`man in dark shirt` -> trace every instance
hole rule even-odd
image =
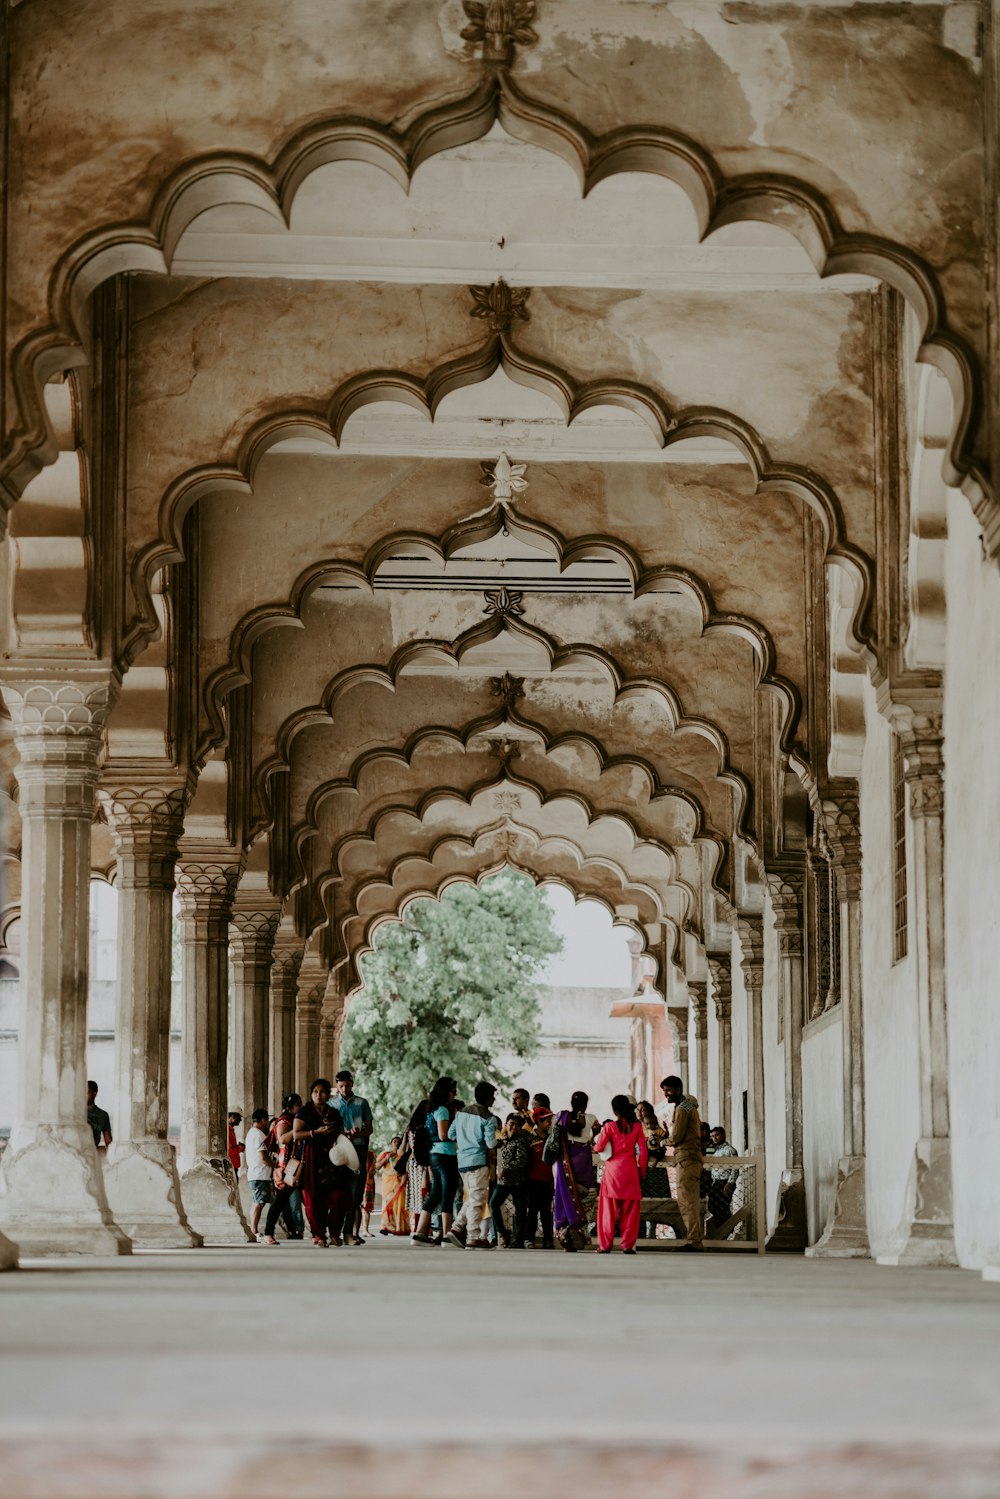
[[[94,1080],[89,1080],[87,1086],[88,1091],[87,1102],[87,1119],[93,1133],[95,1145],[99,1150],[107,1148],[112,1142],[111,1122],[109,1114],[95,1103],[99,1085]]]

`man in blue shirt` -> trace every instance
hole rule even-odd
[[[464,1196],[463,1205],[446,1240],[459,1248],[492,1248],[489,1238],[490,1219],[484,1216],[489,1195],[490,1161],[496,1147],[497,1121],[491,1110],[496,1094],[495,1087],[482,1080],[475,1088],[475,1103],[457,1113],[450,1127],[449,1136],[456,1143],[459,1170],[462,1176]]]
[[[367,1167],[367,1159],[373,1127],[373,1115],[367,1100],[355,1094],[353,1090],[353,1077],[350,1071],[344,1070],[337,1073],[335,1080],[335,1091],[329,1103],[338,1110],[342,1119],[345,1133],[357,1151],[360,1168],[354,1180],[354,1204],[353,1243],[360,1246],[364,1241],[360,1234],[361,1218]]]

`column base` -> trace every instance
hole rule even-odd
[[[0,1198],[0,1225],[15,1241],[22,1256],[78,1254],[123,1255],[131,1253],[132,1243],[113,1218],[107,1202],[102,1171],[88,1126],[81,1127],[40,1125],[16,1129],[2,1163],[3,1194]]]
[[[801,1167],[783,1170],[779,1190],[776,1226],[766,1241],[766,1247],[769,1252],[802,1253],[806,1248],[808,1241],[807,1216],[804,1177]]]
[[[18,1268],[19,1256],[19,1246],[0,1232],[0,1272]]]
[[[885,1264],[925,1266],[951,1266],[959,1264],[954,1236],[951,1155],[950,1138],[923,1138],[917,1141],[915,1156],[916,1186],[916,1205],[906,1244],[898,1255],[880,1258],[879,1262]]]
[[[805,1250],[806,1257],[823,1258],[870,1258],[870,1246],[867,1228],[864,1156],[842,1157],[839,1163],[834,1204],[830,1218],[819,1241]]]
[[[115,1218],[137,1247],[162,1248],[199,1248],[203,1242],[201,1235],[193,1230],[187,1219],[181,1198],[180,1183],[173,1149],[165,1139],[149,1138],[140,1140],[115,1143],[112,1148],[112,1158],[105,1172],[105,1186],[110,1206]]]
[[[228,1159],[205,1156],[182,1164],[179,1168],[182,1194],[189,1223],[206,1245],[236,1245],[254,1241],[241,1207],[236,1177]]]

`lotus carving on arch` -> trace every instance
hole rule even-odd
[[[512,591],[504,587],[494,590],[486,590],[484,594],[485,601],[484,614],[499,618],[502,622],[509,618],[524,615],[525,611],[522,601],[523,595],[521,591]]]
[[[488,320],[491,331],[497,334],[508,333],[514,320],[529,321],[530,315],[527,306],[530,288],[512,288],[501,278],[492,285],[468,287],[474,303],[469,315],[474,318]]]
[[[513,61],[515,44],[530,45],[539,39],[530,23],[534,20],[537,0],[463,0],[463,8],[469,22],[460,33],[463,40],[482,45],[482,59],[484,63],[508,65]]]

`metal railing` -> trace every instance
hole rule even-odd
[[[711,1189],[700,1201],[703,1225],[703,1242],[706,1250],[748,1250],[764,1254],[766,1233],[766,1208],[761,1187],[763,1163],[760,1156],[703,1157],[703,1191],[713,1169],[738,1172],[732,1196],[728,1201]],[[645,1224],[663,1224],[674,1230],[675,1238],[640,1238],[637,1248],[677,1249],[687,1242],[686,1230],[676,1198],[676,1169],[669,1160],[651,1166],[644,1188],[657,1188],[657,1174],[662,1172],[669,1186],[670,1195],[644,1195],[640,1205],[640,1217]],[[728,1207],[728,1213],[722,1217],[724,1207]]]

